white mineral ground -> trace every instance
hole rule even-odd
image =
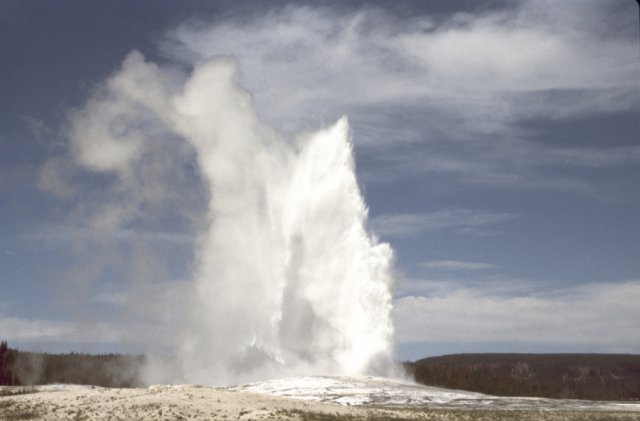
[[[284,420],[293,419],[366,419],[375,416],[379,419],[478,420],[502,419],[555,420],[607,419],[612,420],[640,420],[640,404],[530,398],[502,398],[475,393],[423,386],[369,377],[298,377],[223,388],[217,388],[194,385],[165,385],[131,389],[112,389],[73,385],[54,385],[31,387],[3,387],[0,391],[0,419],[23,419],[46,420],[73,419],[201,420],[210,419]]]

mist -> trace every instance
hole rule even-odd
[[[145,216],[143,211],[180,198],[181,191],[172,178],[181,178],[179,161],[192,159],[197,173],[192,191],[201,193],[202,210],[192,225],[195,236],[191,277],[165,295],[139,293],[146,288],[131,288],[126,304],[138,318],[150,322],[157,317],[164,325],[162,341],[174,358],[151,358],[145,374],[149,383],[182,381],[209,384],[227,384],[279,376],[321,374],[389,374],[392,370],[392,249],[379,241],[367,226],[367,209],[357,182],[348,121],[346,117],[317,131],[285,137],[258,116],[250,93],[241,86],[237,61],[223,56],[199,63],[188,74],[148,62],[136,50],[127,56],[120,69],[101,85],[83,107],[71,113],[69,121],[70,157],[77,165],[94,173],[111,175],[120,200],[103,206],[93,214],[92,230],[119,232]]]

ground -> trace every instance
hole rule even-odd
[[[152,386],[148,388],[126,389],[95,388],[88,386],[59,385],[34,388],[0,388],[0,419],[5,420],[178,420],[336,420],[497,420],[640,420],[640,410],[634,406],[625,410],[603,409],[530,408],[526,409],[500,408],[431,407],[426,405],[400,406],[349,405],[242,392],[194,385],[172,386]]]

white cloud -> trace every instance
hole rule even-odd
[[[168,57],[190,63],[217,55],[230,55],[239,59],[245,84],[254,94],[259,113],[287,130],[311,127],[348,113],[353,123],[357,147],[376,147],[378,165],[364,173],[367,181],[380,182],[434,173],[455,177],[464,184],[505,185],[550,190],[594,191],[607,190],[588,177],[587,170],[640,164],[639,148],[609,146],[598,149],[563,149],[530,140],[529,133],[517,126],[522,119],[562,120],[637,108],[637,42],[634,36],[620,36],[621,26],[630,24],[621,11],[630,6],[620,3],[522,1],[505,8],[472,15],[461,13],[437,19],[425,14],[403,19],[381,9],[365,8],[346,12],[341,9],[290,6],[245,19],[181,25],[169,35],[163,48]],[[398,150],[397,145],[420,144],[420,152]],[[567,167],[581,169],[581,173],[564,171]]]
[[[398,282],[395,289],[395,297],[399,299],[404,297],[421,296],[432,298],[436,297],[445,298],[458,291],[464,290],[474,291],[484,296],[501,297],[526,296],[536,296],[548,291],[553,291],[555,286],[542,282],[532,282],[521,279],[505,278],[498,274],[491,273],[487,274],[474,272],[471,276],[466,276],[460,271],[452,272],[440,271],[433,276],[416,278],[408,277],[402,277]]]
[[[443,260],[439,261],[430,261],[421,263],[420,266],[431,269],[443,270],[452,271],[473,271],[477,270],[494,269],[499,267],[495,265],[487,263],[479,262],[475,262],[452,260]]]
[[[54,246],[67,245],[76,242],[83,243],[87,245],[100,240],[99,235],[102,233],[80,226],[55,226],[57,227],[38,228],[21,235],[19,238],[24,241],[35,242],[48,246]],[[192,245],[195,240],[195,234],[190,232],[161,231],[137,229],[119,229],[112,233],[113,239],[124,244],[128,243],[139,242],[147,243],[150,245],[164,244],[165,245],[173,244],[188,247]]]
[[[365,175],[368,181],[381,182],[395,182],[407,176],[419,177],[442,176],[450,176],[465,184],[484,187],[491,186],[520,187],[560,191],[570,190],[586,193],[598,193],[606,182],[605,177],[593,177],[606,171],[627,171],[640,165],[640,147],[636,145],[622,146],[607,146],[603,138],[603,147],[556,147],[550,144],[525,140],[526,136],[518,134],[513,137],[478,138],[461,141],[447,141],[446,137],[439,136],[437,140],[429,140],[424,143],[424,149],[409,148],[380,153],[373,156],[377,164],[366,170]],[[456,122],[451,122],[452,128]]]
[[[410,296],[396,299],[393,305],[397,343],[475,343],[486,342],[501,343],[514,342],[571,347],[593,346],[614,352],[634,352],[640,345],[640,328],[637,322],[640,318],[640,281],[591,283],[567,288],[551,294],[533,294],[526,285],[521,295],[513,295],[518,288],[512,286],[509,296],[501,288],[485,287],[457,289],[451,285],[444,286],[442,281],[433,281],[432,289],[438,293],[427,296]],[[125,338],[130,344],[167,345],[171,342],[162,336],[177,334],[169,319],[143,323],[94,323],[42,320],[0,316],[0,331],[4,332],[2,339],[11,342],[35,342],[104,343],[121,341]],[[162,311],[160,303],[157,310]]]
[[[104,291],[97,294],[91,300],[100,303],[104,303],[119,307],[124,305],[128,302],[127,295],[125,292]]]
[[[69,335],[71,329],[68,323],[43,320],[31,320],[12,317],[0,317],[0,329],[3,333],[3,339],[9,341],[42,340],[53,339],[58,340]]]
[[[3,339],[12,342],[43,342],[47,341],[76,343],[87,342],[115,342],[121,339],[121,337],[114,325],[107,323],[87,323],[63,321],[57,321],[37,319],[30,319],[11,317],[4,317],[0,316],[0,329],[3,333]],[[124,325],[118,330],[125,331]]]
[[[498,213],[475,211],[467,209],[452,209],[432,213],[410,214],[384,214],[372,218],[370,224],[375,233],[383,237],[403,237],[418,236],[428,231],[443,230],[454,230],[459,233],[478,234],[486,231],[482,231],[487,227],[516,218],[517,215],[509,213]]]
[[[117,237],[119,240],[126,241],[140,240],[149,242],[164,243],[171,243],[188,246],[193,243],[195,235],[187,232],[154,231],[147,231],[136,229],[125,229],[118,232]]]
[[[640,306],[640,281],[583,284],[559,290],[551,294],[532,295],[528,289],[523,295],[506,294],[484,291],[483,287],[454,289],[436,296],[408,296],[396,300],[394,310],[397,340],[401,343],[424,342],[454,342],[462,343],[485,342],[526,342],[540,344],[569,345],[589,345],[612,349],[637,349],[640,344]]]
[[[88,297],[89,305],[106,304],[117,308],[117,318],[111,322],[104,322],[81,320],[57,322],[42,320],[27,321],[15,318],[15,323],[28,323],[36,327],[40,326],[44,329],[35,329],[31,338],[17,338],[16,340],[44,341],[48,339],[52,341],[82,343],[98,343],[117,342],[125,344],[134,344],[139,347],[151,349],[158,345],[176,351],[181,338],[186,335],[184,328],[192,305],[193,291],[191,282],[186,280],[176,280],[160,282],[147,276],[141,276],[133,282],[124,284],[105,284],[99,287],[99,291]],[[58,333],[54,332],[49,339],[42,332],[46,332],[46,327],[53,322],[58,326]],[[137,256],[138,264],[142,258]],[[154,265],[155,261],[148,264]]]
[[[462,123],[476,125],[475,130],[495,124],[504,125],[524,115],[564,116],[601,110],[624,109],[634,105],[638,66],[635,39],[614,37],[593,18],[578,19],[588,12],[605,18],[612,16],[604,7],[588,6],[575,2],[564,2],[542,7],[533,1],[525,1],[517,8],[476,15],[457,14],[437,23],[429,15],[402,20],[376,9],[363,9],[349,13],[324,8],[290,7],[244,20],[195,26],[183,25],[174,31],[165,47],[168,54],[191,62],[216,55],[232,55],[239,58],[248,87],[256,94],[259,110],[279,120],[293,112],[303,118],[346,106],[403,103],[419,101],[460,114]],[[589,91],[588,101],[558,102],[556,97],[564,92]]]
[[[104,322],[34,319],[14,317],[4,317],[0,314],[0,332],[2,332],[2,339],[10,342],[34,343],[53,342],[57,343],[78,344],[120,343],[145,347],[151,349],[155,346],[165,346],[174,345],[175,336],[181,334],[176,328],[165,320],[143,321]]]
[[[85,312],[85,317],[74,320],[54,321],[45,320],[9,319],[0,317],[0,332],[6,325],[10,330],[22,326],[27,326],[26,334],[13,334],[8,340],[12,342],[34,343],[53,342],[61,344],[73,345],[71,349],[83,349],[84,343],[94,347],[101,344],[118,344],[125,349],[148,350],[150,356],[158,353],[160,349],[169,352],[177,352],[182,340],[186,335],[184,327],[191,310],[190,298],[193,292],[192,286],[188,281],[176,280],[165,282],[145,276],[140,276],[131,283],[108,283],[98,286],[97,291],[83,298],[87,307],[103,306],[110,307],[113,317],[109,322],[99,320],[89,311]],[[137,257],[137,262],[139,266],[141,258]]]
[[[586,148],[578,149],[557,149],[553,150],[544,157],[548,164],[558,164],[571,167],[580,167],[592,169],[605,168],[618,168],[637,165],[640,161],[640,146],[625,146],[603,149]]]

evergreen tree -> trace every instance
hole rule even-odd
[[[13,385],[14,383],[13,367],[14,359],[14,354],[13,350],[9,349],[7,341],[0,341],[0,385]]]

